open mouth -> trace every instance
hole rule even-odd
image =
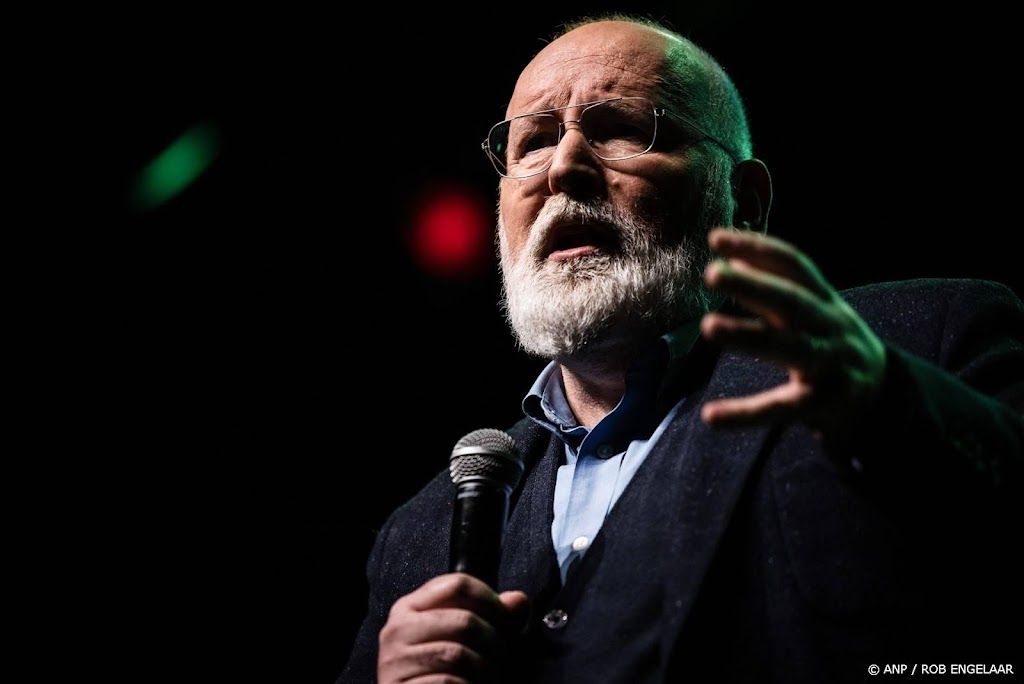
[[[563,261],[584,256],[599,251],[609,251],[615,247],[616,243],[614,230],[607,226],[602,224],[574,224],[557,227],[554,231],[546,250],[546,259],[553,261]]]

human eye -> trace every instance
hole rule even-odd
[[[621,153],[629,153],[644,150],[654,138],[655,123],[652,109],[646,110],[639,106],[614,102],[609,104],[593,107],[585,112],[582,124],[584,132],[591,144],[597,148],[609,148],[600,151],[613,151]]]
[[[533,116],[531,117],[524,117],[513,122],[509,145],[511,158],[519,158],[556,146],[558,141],[558,130],[557,121],[551,116]]]
[[[557,142],[552,134],[548,132],[539,132],[531,135],[521,143],[521,148],[523,153],[527,153],[537,151],[549,147],[554,146]]]

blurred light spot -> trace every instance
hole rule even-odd
[[[203,122],[193,126],[143,168],[137,176],[133,196],[135,206],[139,209],[145,210],[154,208],[164,203],[179,193],[195,181],[208,167],[216,156],[220,146],[219,130],[212,124]]]
[[[489,262],[491,223],[491,213],[487,208],[487,202],[475,191],[463,188],[449,189],[430,192],[422,199],[414,216],[409,241],[413,256],[419,265],[430,274],[444,278],[457,279],[471,277],[483,272]]]

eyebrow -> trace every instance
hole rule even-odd
[[[604,103],[628,98],[633,96],[617,96],[613,97],[556,107],[532,111],[527,112],[510,117],[504,120],[510,120],[532,115],[550,113],[567,109],[575,108]]]

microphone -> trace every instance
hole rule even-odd
[[[524,470],[524,464],[512,437],[504,432],[493,429],[480,429],[466,435],[457,442],[450,458],[449,472],[456,489],[452,523],[449,568],[451,572],[467,573],[484,581],[492,588],[496,586],[501,546],[508,514],[509,496],[520,480]]]

